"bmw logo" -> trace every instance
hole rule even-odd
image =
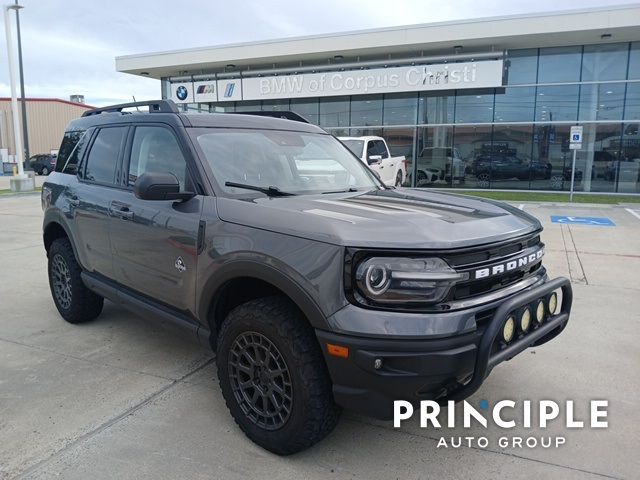
[[[179,100],[183,101],[186,100],[186,99],[188,95],[188,91],[186,87],[181,85],[176,90],[176,96]]]

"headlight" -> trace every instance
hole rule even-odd
[[[369,303],[381,304],[387,306],[407,304],[417,304],[421,305],[438,303],[444,299],[452,286],[457,282],[468,278],[468,273],[459,273],[454,270],[443,260],[439,258],[372,257],[364,260],[356,266],[355,280],[357,291]]]

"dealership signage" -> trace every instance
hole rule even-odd
[[[455,63],[327,72],[255,77],[201,82],[171,83],[172,99],[179,103],[245,100],[264,100],[290,98],[319,97],[400,92],[450,90],[474,88],[490,88],[502,86],[503,60]]]

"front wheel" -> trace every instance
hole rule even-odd
[[[226,403],[235,421],[245,434],[258,445],[276,454],[285,455],[296,453],[313,445],[330,433],[338,422],[340,410],[333,400],[331,382],[315,334],[297,308],[282,297],[268,297],[249,301],[231,311],[220,329],[217,346],[217,366],[220,385]]]
[[[46,176],[50,173],[47,167],[43,167],[43,169],[41,171],[41,175]]]

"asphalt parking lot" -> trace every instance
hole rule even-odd
[[[282,459],[250,443],[233,423],[218,388],[213,354],[149,319],[141,319],[108,302],[98,320],[76,327],[61,320],[50,298],[41,233],[42,214],[38,195],[0,196],[0,243],[3,254],[0,283],[0,478],[63,478],[67,479],[148,478],[268,478],[272,479],[377,478],[638,478],[640,458],[637,453],[637,428],[640,423],[640,346],[640,207],[520,204],[545,224],[546,265],[552,276],[565,275],[573,281],[574,305],[571,321],[563,334],[550,344],[531,349],[497,368],[469,402],[530,399],[575,400],[577,416],[585,417],[589,399],[609,399],[609,429],[566,429],[563,422],[552,423],[547,429],[515,427],[508,436],[565,436],[566,444],[556,448],[499,448],[494,440],[505,432],[496,428],[421,429],[416,418],[395,430],[392,425],[346,412],[334,433],[310,450]],[[551,224],[550,215],[605,217],[615,222],[615,227]],[[437,448],[440,437],[486,435],[490,447]]]

